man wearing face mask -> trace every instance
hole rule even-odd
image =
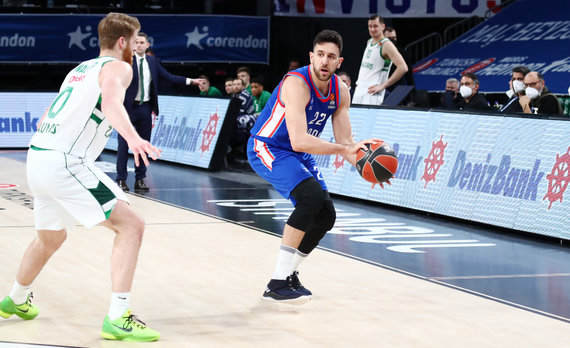
[[[524,92],[525,88],[524,83],[524,78],[530,71],[527,67],[523,66],[517,66],[512,69],[512,74],[511,79],[509,82],[510,89],[506,93],[510,98],[508,102],[500,109],[500,112],[505,113],[519,113],[523,112],[522,106],[520,102],[520,97],[524,96]]]
[[[563,114],[561,105],[557,97],[552,94],[545,85],[545,82],[542,74],[533,70],[524,77],[525,95],[519,99],[524,113],[551,114],[556,114],[561,115]]]
[[[450,78],[446,80],[445,92],[442,94],[441,101],[441,107],[444,109],[454,110],[458,108],[458,103],[463,102],[463,98],[459,92],[460,87],[460,82],[455,78]]]
[[[476,74],[472,73],[465,73],[462,77],[460,83],[460,89],[459,91],[464,100],[458,103],[458,109],[468,111],[473,110],[490,111],[491,107],[489,106],[487,101],[482,95],[478,93],[479,85],[479,80]]]

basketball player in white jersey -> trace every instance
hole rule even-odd
[[[61,87],[60,92],[44,115],[30,144],[27,162],[27,180],[34,197],[34,212],[37,235],[26,251],[21,262],[12,291],[0,304],[0,316],[7,318],[14,314],[25,320],[34,319],[40,311],[31,302],[30,286],[49,259],[66,239],[67,229],[77,222],[89,228],[98,224],[107,227],[116,233],[111,260],[112,295],[110,309],[103,321],[102,337],[106,339],[132,341],[155,341],[160,337],[159,333],[147,327],[131,313],[129,306],[129,296],[144,229],[144,220],[130,208],[126,196],[116,183],[94,165],[94,161],[102,151],[113,128],[126,139],[135,156],[135,162],[143,161],[148,165],[147,154],[154,160],[160,155],[160,151],[138,135],[131,123],[123,104],[126,89],[129,85],[132,77],[131,59],[140,24],[136,18],[121,13],[109,13],[99,24],[100,56],[81,63],[67,75]]]
[[[352,103],[354,104],[377,105],[381,105],[384,99],[385,93],[385,89],[395,83],[404,76],[408,69],[404,59],[394,44],[387,38],[385,38],[383,33],[385,26],[383,19],[377,15],[372,15],[368,21],[368,29],[371,37],[367,42],[362,59]],[[396,69],[389,78],[391,64],[395,64]]]

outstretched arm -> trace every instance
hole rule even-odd
[[[160,155],[161,150],[153,146],[147,141],[140,137],[131,123],[128,114],[123,105],[126,90],[132,78],[132,69],[130,65],[124,62],[118,61],[110,61],[104,65],[99,75],[99,83],[101,87],[101,104],[102,112],[116,130],[127,142],[129,147],[133,152],[136,166],[139,166],[139,155],[141,156],[145,164],[148,165],[147,153],[155,161]]]
[[[181,76],[175,75],[169,72],[161,65],[158,60],[156,63],[157,68],[157,72],[160,78],[165,79],[169,81],[174,84],[178,84],[195,85],[199,86],[200,84],[205,83],[206,80],[201,78],[189,78]]]

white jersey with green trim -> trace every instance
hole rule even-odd
[[[37,148],[60,151],[93,162],[103,150],[112,131],[112,127],[101,111],[101,89],[98,79],[103,64],[116,59],[112,57],[99,57],[81,63],[69,72],[61,86],[59,93],[48,110],[45,117],[31,140],[30,145]]]
[[[392,61],[383,57],[382,54],[382,47],[389,39],[385,38],[374,44],[372,38],[368,40],[362,59],[356,84],[357,86],[354,94],[353,103],[369,104],[372,102],[364,102],[364,100],[370,99],[370,95],[366,95],[369,87],[381,84],[388,79]],[[384,90],[374,96],[374,104],[380,105],[383,101],[385,90]],[[363,100],[359,100],[358,98],[363,98]]]

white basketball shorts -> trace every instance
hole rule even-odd
[[[351,104],[372,105],[381,105],[383,101],[385,93],[385,90],[375,94],[368,94],[368,87],[363,85],[364,86],[356,86],[356,87]]]
[[[107,219],[119,199],[128,202],[126,195],[111,178],[95,166],[93,162],[87,162],[83,159],[57,151],[47,150],[29,149],[27,160],[27,181],[34,197],[34,205],[35,227],[39,230],[59,230],[70,227],[78,222],[87,227],[92,227]]]

